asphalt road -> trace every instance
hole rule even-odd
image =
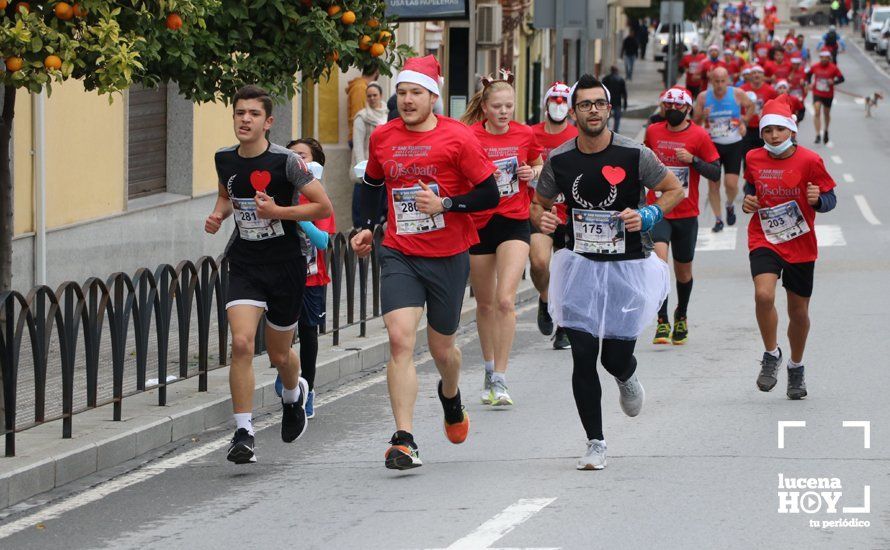
[[[393,428],[381,372],[321,392],[318,414],[305,437],[291,446],[279,442],[276,412],[260,421],[273,428],[258,432],[258,464],[238,467],[225,462],[224,442],[230,431],[209,432],[199,439],[53,492],[5,512],[0,524],[0,547],[7,548],[397,548],[890,548],[890,423],[886,312],[890,309],[890,216],[886,188],[890,166],[890,104],[881,104],[871,120],[852,96],[839,95],[835,103],[831,146],[816,146],[839,185],[837,210],[817,218],[822,243],[811,310],[812,326],[806,358],[809,399],[795,403],[784,398],[784,374],[772,394],[754,388],[762,348],[755,322],[743,217],[736,233],[728,230],[720,240],[703,239],[695,263],[695,284],[690,311],[690,343],[684,347],[652,347],[648,330],[638,345],[639,374],[648,396],[641,416],[631,419],[620,413],[615,384],[604,378],[604,415],[610,465],[602,472],[578,472],[573,465],[586,446],[570,390],[571,352],[554,350],[536,330],[531,307],[522,312],[508,382],[516,407],[495,411],[477,403],[482,364],[471,326],[463,334],[465,366],[462,387],[473,426],[466,444],[451,446],[443,435],[432,364],[422,363],[415,433],[425,465],[406,474],[385,470],[382,457]],[[842,89],[858,94],[881,91],[890,98],[890,81],[853,49],[840,60],[848,81]],[[828,478],[833,489],[780,489],[780,475],[786,478]],[[780,491],[798,491],[798,513],[780,513]],[[810,147],[814,136],[810,115],[802,124],[799,142]],[[779,449],[779,421],[806,422],[806,427],[788,427]],[[843,426],[844,421],[869,421],[867,449],[862,426]],[[825,498],[837,504],[829,512]],[[788,316],[780,313],[782,331]]]

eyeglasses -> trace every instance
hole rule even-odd
[[[578,103],[574,105],[576,111],[583,112],[590,112],[594,107],[599,111],[605,110],[610,107],[610,103],[604,99],[600,99],[595,101],[583,101]]]

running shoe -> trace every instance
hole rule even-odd
[[[727,218],[726,223],[727,225],[732,226],[736,223],[736,216],[735,212],[734,205],[727,205],[725,209]]]
[[[671,325],[666,319],[660,318],[657,325],[655,336],[653,340],[653,344],[670,344],[671,340]]]
[[[674,321],[674,328],[670,338],[673,345],[682,345],[686,343],[688,339],[688,335],[687,320],[685,316],[679,317],[675,316]]]
[[[823,142],[826,144],[830,143],[829,142],[829,135],[827,129],[824,133]]]
[[[514,403],[507,391],[507,388],[504,382],[500,380],[492,380],[491,395],[491,405],[496,406],[512,406]]]
[[[396,431],[390,441],[390,446],[385,455],[385,465],[387,469],[406,470],[422,466],[422,462],[419,456],[418,448],[414,441],[412,436],[406,432]]]
[[[817,134],[815,140],[815,144],[820,144],[821,142],[821,136]]]
[[[306,417],[310,419],[315,417],[314,410],[314,405],[315,391],[311,390],[308,395],[305,408],[306,412]]]
[[[715,224],[712,228],[712,232],[716,233],[721,232],[724,228],[724,223],[722,220],[718,219],[715,223]]]
[[[470,423],[469,417],[460,401],[460,395],[459,390],[455,400],[450,405],[446,403],[446,399],[442,392],[442,381],[440,380],[437,387],[437,391],[439,399],[443,407],[444,417],[444,430],[449,441],[454,444],[459,444],[464,442],[468,435]]]
[[[481,395],[481,403],[487,405],[491,404],[491,385],[492,381],[491,379],[492,373],[486,370],[484,372],[485,378],[483,388]]]
[[[550,336],[553,332],[554,328],[553,322],[548,310],[548,304],[539,299],[537,317],[537,325],[541,333],[546,336]]]
[[[765,351],[761,363],[762,367],[757,379],[757,385],[760,391],[767,392],[771,391],[777,383],[776,373],[778,368],[782,362],[782,355],[780,347],[778,359]]]
[[[254,436],[249,434],[247,430],[243,428],[239,428],[235,432],[227,452],[227,460],[236,464],[256,463],[256,458],[254,448],[255,445]]]
[[[789,399],[794,400],[799,400],[805,398],[807,395],[805,380],[804,366],[792,368],[787,368],[788,380],[786,394]]]
[[[558,350],[571,349],[571,344],[565,331],[562,327],[557,327],[554,336],[553,345],[553,349]]]
[[[607,449],[605,441],[592,439],[587,442],[587,450],[583,456],[579,459],[576,467],[579,470],[601,470],[605,468],[606,464],[606,451]]]
[[[639,415],[645,400],[645,391],[638,379],[635,372],[627,381],[623,382],[616,378],[616,382],[618,386],[620,394],[620,405],[625,414],[630,417],[634,417]]]
[[[295,403],[286,404],[282,402],[282,413],[281,436],[283,442],[290,443],[302,437],[308,427],[307,414],[305,407],[307,398],[309,393],[308,384],[304,378],[300,377],[298,385],[300,392],[300,396]]]

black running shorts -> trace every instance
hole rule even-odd
[[[744,140],[738,142],[729,144],[714,144],[719,154],[721,164],[725,173],[738,175],[741,171],[741,165],[745,150],[745,145]]]
[[[553,242],[553,250],[557,251],[565,248],[565,240],[566,224],[559,224],[554,232],[546,236],[551,238]],[[530,233],[533,234],[542,234],[540,230],[529,221]]]
[[[813,104],[819,103],[823,104],[826,108],[831,109],[833,101],[833,97],[827,97],[813,96]]]
[[[520,220],[508,218],[498,215],[494,215],[484,227],[478,230],[480,242],[470,248],[468,252],[472,255],[479,255],[492,254],[496,253],[498,246],[505,242],[513,240],[518,240],[528,244],[530,241],[529,219]]]
[[[687,217],[689,218],[671,219],[664,218],[657,223],[652,230],[652,241],[670,244],[673,260],[680,263],[688,263],[693,261],[697,241],[698,217]]]
[[[230,262],[226,309],[238,305],[248,305],[264,308],[266,312],[266,320],[269,327],[279,331],[289,331],[296,327],[303,304],[303,296],[306,278],[306,268],[305,259],[302,255],[290,260],[278,263],[264,264],[251,264]]]
[[[815,262],[791,263],[787,262],[771,249],[767,248],[757,248],[749,253],[750,266],[752,277],[766,273],[773,273],[781,278],[783,287],[787,290],[805,298],[811,297],[814,283],[814,268]]]
[[[463,300],[469,275],[469,257],[466,252],[447,257],[433,258],[406,255],[392,248],[381,246],[379,257],[381,269],[381,301],[383,315],[395,310],[411,307],[426,307],[428,325],[440,334],[450,335],[455,333],[459,325]]]

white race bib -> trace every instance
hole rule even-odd
[[[493,161],[498,169],[496,173],[498,189],[500,197],[508,197],[516,194],[519,190],[519,185],[517,172],[519,165],[518,157],[514,156]]]
[[[817,78],[815,82],[815,89],[820,92],[828,93],[831,89],[831,80],[826,78]]]
[[[396,223],[396,235],[427,233],[445,228],[445,220],[442,213],[432,216],[423,213],[418,210],[415,200],[415,196],[421,189],[420,185],[409,188],[393,189],[391,193],[393,210]],[[438,195],[438,184],[429,184],[430,189]]]
[[[669,170],[675,174],[682,185],[685,197],[689,196],[689,166],[680,167],[670,166],[666,166]],[[662,193],[658,191],[655,191],[656,197],[660,197]]]
[[[728,137],[734,134],[738,127],[738,124],[734,122],[732,118],[728,117],[722,117],[718,118],[709,118],[709,134],[714,138]]]
[[[257,206],[254,198],[239,198],[231,197],[234,211],[234,216],[239,232],[240,237],[245,240],[252,241],[259,241],[279,237],[284,235],[283,225],[280,220],[264,219],[257,217]]]
[[[574,244],[573,251],[577,253],[610,254],[621,254],[625,253],[624,222],[618,217],[619,213],[614,211],[610,211],[579,209],[572,209],[572,222],[574,238]]]
[[[313,245],[308,237],[305,237],[305,242],[307,247],[308,253],[306,257],[307,269],[307,276],[318,275],[318,249]]]
[[[758,214],[763,231],[767,241],[773,244],[778,244],[789,241],[808,233],[810,229],[801,211],[797,202],[792,200],[777,206],[759,209]]]

